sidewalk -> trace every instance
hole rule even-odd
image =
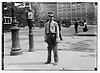
[[[44,41],[44,36],[42,36],[34,35],[34,52],[28,52],[29,48],[29,42],[28,29],[21,29],[19,37],[20,37],[20,41],[21,49],[23,52],[23,54],[15,56],[10,56],[11,47],[12,47],[11,37],[11,33],[4,33],[4,70],[19,70],[32,71],[36,70],[37,71],[44,71],[42,70],[49,71],[47,70],[52,71],[50,70],[56,71],[60,70],[61,71],[66,70],[64,71],[75,70],[95,70],[95,69],[97,66],[97,43],[96,45],[97,40],[97,36],[86,36],[87,35],[94,34],[96,29],[95,28],[86,32],[82,32],[77,34],[78,35],[85,35],[85,36],[67,36],[65,35],[61,37],[63,37],[63,41],[59,41],[58,50],[59,62],[57,66],[55,66],[53,65],[54,61],[53,56],[52,54],[52,60],[51,64],[45,64],[45,63],[47,59],[47,45]],[[43,34],[44,30],[42,29],[37,30],[36,28],[36,33]],[[72,28],[67,29],[68,30]],[[66,30],[63,31],[66,32]],[[64,29],[66,29],[65,27]]]
[[[78,36],[97,36],[97,27],[96,26],[91,30],[86,31],[88,32],[81,32],[73,35]]]
[[[35,71],[40,70],[40,71],[43,70],[49,71],[54,70],[52,71],[59,70],[68,70],[66,71],[71,70],[94,70],[96,66],[96,43],[95,45],[96,41],[96,37],[85,37],[75,36],[69,37],[63,36],[64,41],[63,42],[59,42],[58,50],[59,60],[59,64],[56,66],[53,65],[54,61],[53,58],[53,54],[52,56],[52,60],[51,64],[46,65],[45,63],[47,58],[47,48],[46,50],[47,45],[44,41],[44,36],[34,36],[34,47],[35,51],[33,52],[28,52],[29,48],[27,47],[29,46],[28,35],[23,35],[22,37],[21,35],[20,42],[23,53],[22,55],[14,56],[10,56],[9,54],[11,50],[11,41],[5,42],[4,51],[5,49],[4,62],[4,66],[5,70],[26,70],[30,71],[30,70],[32,71],[37,70]]]
[[[50,70],[48,71],[57,70],[68,70],[66,71],[71,70],[95,70],[96,66],[95,56],[94,58],[93,55],[95,54],[84,52],[86,53],[81,52],[77,52],[71,51],[72,52],[68,51],[58,51],[59,57],[59,62],[57,66],[55,66],[53,65],[54,61],[53,62],[53,58],[52,56],[52,60],[51,64],[45,64],[47,57],[46,59],[47,55],[47,52],[45,51],[36,51],[34,52],[23,52],[23,53],[22,55],[14,56],[5,56],[5,64],[4,69],[7,70],[25,70],[29,71],[40,70],[47,70],[45,71]]]

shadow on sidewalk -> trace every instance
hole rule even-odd
[[[31,62],[27,63],[11,63],[7,65],[46,65],[45,62]]]

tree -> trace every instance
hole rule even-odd
[[[6,3],[8,2],[4,2],[4,8],[5,6],[6,10],[4,10],[4,16],[12,17],[12,13],[14,15],[19,23],[19,26],[25,26],[29,24],[27,22],[26,11],[28,9],[24,8],[20,8],[12,4],[12,2]]]

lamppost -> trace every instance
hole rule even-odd
[[[31,3],[28,4],[30,5],[26,7],[27,9],[27,14],[28,20],[29,32],[29,52],[33,52],[34,50],[34,45],[33,34],[34,36],[33,32],[33,28],[34,24],[33,26],[34,20],[34,10],[31,9]]]
[[[10,55],[19,55],[23,53],[21,50],[21,48],[19,40],[19,32],[18,23],[15,16],[14,15],[14,11],[13,13],[14,9],[13,11],[14,3],[13,1],[12,3],[12,25],[11,29],[12,39],[12,49],[11,47]]]
[[[34,45],[33,34],[34,36],[33,31],[33,25],[34,19],[33,21],[34,16],[33,18],[34,11],[30,10],[28,12],[28,20],[29,32],[29,52],[35,51],[34,50]]]

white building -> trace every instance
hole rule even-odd
[[[89,20],[87,17],[87,13],[90,13],[95,11],[94,8],[94,3],[92,2],[58,2],[57,5],[57,18],[62,20],[65,19],[70,20],[72,23],[76,18],[76,20],[81,21],[85,20]],[[93,8],[92,9],[92,10],[89,9]]]

